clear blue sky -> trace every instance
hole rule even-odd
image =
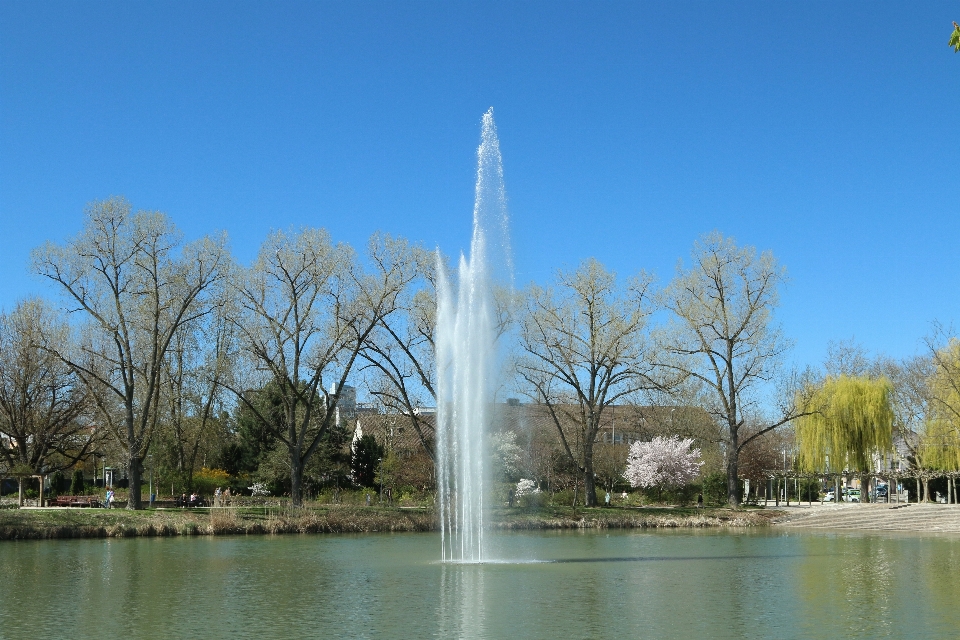
[[[359,247],[378,228],[457,253],[468,241],[481,113],[495,106],[510,202],[517,283],[547,279],[554,270],[593,255],[623,275],[645,268],[667,279],[698,235],[716,229],[776,254],[792,275],[779,314],[800,363],[820,361],[828,341],[855,337],[871,350],[898,356],[914,353],[931,320],[960,321],[960,232],[960,56],[947,48],[952,19],[960,21],[960,2],[641,3],[283,2],[1,2],[0,10],[0,306],[9,309],[20,297],[54,291],[26,270],[30,250],[48,239],[61,241],[78,231],[87,201],[122,193],[138,207],[167,211],[189,237],[226,228],[238,259],[248,261],[270,228],[316,224]]]

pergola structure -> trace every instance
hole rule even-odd
[[[861,487],[868,487],[871,479],[885,480],[890,487],[907,480],[913,480],[917,486],[917,501],[922,500],[921,483],[938,478],[947,478],[947,502],[951,504],[960,504],[956,484],[960,471],[951,471],[920,469],[912,470],[889,470],[870,472],[808,472],[771,470],[766,472],[768,481],[776,482],[777,487],[775,491],[765,492],[764,500],[765,504],[771,499],[769,493],[773,494],[776,504],[779,505],[781,483],[792,481],[811,480],[815,479],[822,483],[839,487],[840,483],[852,477],[859,478]],[[785,500],[789,506],[789,492],[784,492]],[[808,496],[808,502],[812,504],[812,497]],[[899,501],[899,492],[897,492],[897,501]]]
[[[32,473],[25,473],[21,474],[8,472],[8,474],[0,479],[6,480],[12,478],[18,480],[18,506],[22,507],[24,502],[23,487],[23,478],[35,478],[39,479],[39,498],[38,502],[39,506],[43,506],[43,495],[44,475]]]

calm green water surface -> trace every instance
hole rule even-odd
[[[578,533],[502,534],[496,537],[499,556],[519,561],[475,566],[446,566],[438,563],[439,537],[431,534],[148,539],[11,542],[0,543],[0,637],[5,638],[428,638],[960,638],[960,538],[864,534],[756,532]]]

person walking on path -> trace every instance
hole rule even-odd
[[[703,506],[703,496],[701,492],[699,495],[698,493],[697,508],[702,510]]]

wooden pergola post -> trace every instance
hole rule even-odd
[[[22,508],[24,505],[24,489],[23,482],[24,478],[28,477],[39,478],[39,506],[43,506],[43,490],[44,476],[35,474],[24,474],[18,473],[13,475],[18,481],[18,507]]]

